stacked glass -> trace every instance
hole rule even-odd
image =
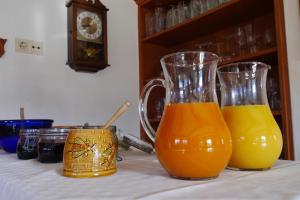
[[[191,18],[199,15],[222,4],[230,0],[192,0],[188,1],[184,0],[180,0],[177,4],[173,4],[167,7],[158,6],[148,12],[145,13],[145,32],[146,36],[159,32],[167,28],[169,28],[185,21]]]

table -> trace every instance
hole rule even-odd
[[[182,200],[193,199],[294,199],[300,199],[300,162],[290,161],[278,161],[271,170],[265,171],[240,171],[224,170],[217,179],[205,181],[187,181],[170,178],[160,165],[154,155],[150,155],[136,151],[120,152],[124,160],[118,163],[118,172],[111,176],[86,179],[78,179],[62,177],[62,163],[56,164],[42,164],[35,160],[18,160],[16,154],[7,154],[0,150],[0,200],[29,200],[56,200],[61,199],[65,200],[114,199],[153,199],[157,200],[162,199]]]

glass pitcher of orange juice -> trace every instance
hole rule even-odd
[[[273,116],[268,104],[266,88],[266,83],[267,73],[271,66],[258,62],[246,62],[242,63],[235,63],[219,67],[217,71],[221,86],[221,103],[223,115],[232,135],[233,150],[231,158],[228,166],[232,168],[251,170],[260,170],[270,168],[280,155],[282,148],[282,137],[281,132]]]
[[[229,161],[232,149],[230,133],[218,105],[215,87],[215,81],[217,64],[219,59],[217,55],[207,52],[190,51],[188,52],[180,52],[164,56],[161,60],[164,75],[164,79],[154,79],[146,84],[142,93],[139,108],[139,112],[142,125],[150,139],[154,140],[156,153],[159,161],[166,171],[173,177],[183,179],[204,179],[217,177],[221,171],[225,168]],[[164,87],[166,91],[164,111],[157,131],[156,133],[150,124],[147,115],[147,105],[148,97],[152,88],[157,86]]]

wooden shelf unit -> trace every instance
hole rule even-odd
[[[221,65],[225,65],[230,63],[239,62],[247,61],[260,60],[264,59],[265,60],[273,59],[275,57],[276,59],[277,55],[277,49],[275,46],[274,48],[270,48],[258,51],[258,52],[250,54],[243,55],[241,56],[235,57],[227,61],[224,61],[219,64]]]
[[[187,20],[184,22],[147,37],[145,35],[142,41],[145,42],[167,46],[185,42],[198,37],[209,34],[222,29],[239,23],[253,17],[254,13],[249,11],[254,10],[256,16],[262,15],[266,12],[270,12],[272,9],[269,2],[273,0],[265,0],[261,1],[253,0],[232,0],[213,9],[207,11],[200,15]],[[146,6],[151,3],[151,1],[144,5]],[[195,27],[200,27],[199,29],[195,29]]]
[[[281,116],[281,111],[279,110],[273,110],[272,112],[274,116]]]
[[[249,61],[261,61],[273,66],[268,76],[272,76],[279,82],[280,104],[280,109],[275,109],[272,112],[282,131],[284,144],[281,159],[294,160],[292,129],[288,69],[285,31],[283,7],[283,0],[231,0],[226,3],[214,8],[174,26],[148,36],[145,33],[145,13],[157,6],[168,6],[180,0],[136,0],[138,6],[139,36],[139,49],[140,71],[139,79],[140,81],[140,91],[150,79],[160,76],[161,72],[160,58],[165,55],[173,52],[185,50],[195,50],[194,44],[203,42],[209,38],[214,38],[224,34],[227,29],[235,28],[251,21],[265,24],[272,24],[274,29],[276,42],[275,46],[257,50],[255,53],[245,53],[241,55],[235,56],[220,63],[220,65],[236,62]],[[151,124],[156,128],[159,123],[159,119],[155,118],[155,99],[163,97],[163,92],[159,91],[154,92],[149,96],[148,111]],[[141,127],[141,137],[145,140],[149,140]],[[264,21],[266,18],[268,23]]]

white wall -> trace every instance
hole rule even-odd
[[[0,60],[0,119],[14,119],[19,117],[19,107],[25,107],[26,118],[49,118],[55,120],[55,125],[79,125],[84,123],[97,124],[104,123],[117,108],[127,99],[132,103],[131,108],[115,123],[126,133],[139,134],[139,124],[137,111],[138,93],[138,56],[137,9],[133,0],[101,0],[110,10],[108,14],[108,51],[110,67],[95,74],[77,73],[65,65],[67,58],[67,14],[64,0],[0,0],[0,37],[9,39],[6,45],[6,53]],[[14,52],[14,41],[15,37],[40,41],[44,42],[44,56],[34,56]]]
[[[300,103],[299,105],[300,99],[300,41],[300,29],[299,0],[284,0],[285,20],[286,30],[287,44],[288,52],[289,72],[292,106],[293,131],[294,138],[294,142],[295,156],[296,160],[300,160]]]

